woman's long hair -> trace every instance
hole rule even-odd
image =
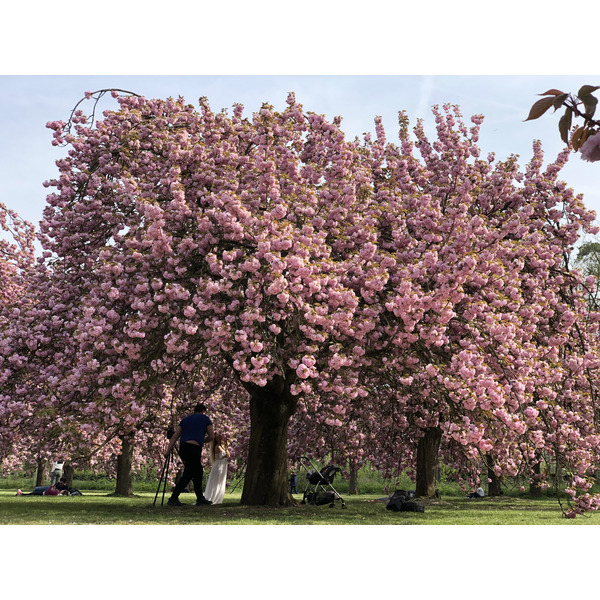
[[[213,440],[210,445],[210,456],[211,464],[215,464],[217,449],[223,450],[227,451],[228,445],[227,439],[222,435],[218,433],[215,433]]]

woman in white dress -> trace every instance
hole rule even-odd
[[[222,503],[224,496],[226,485],[228,458],[230,455],[228,448],[228,442],[222,435],[215,433],[213,441],[210,442],[210,461],[212,466],[206,486],[204,494],[205,498],[211,501],[213,505]]]

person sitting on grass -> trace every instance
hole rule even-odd
[[[70,495],[70,490],[64,477],[63,476],[55,486],[55,489],[60,492],[58,493],[61,495]]]
[[[483,491],[482,487],[478,487],[476,491],[469,494],[468,494],[467,498],[479,498],[484,496],[484,489]]]

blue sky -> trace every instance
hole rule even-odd
[[[523,122],[538,94],[552,87],[575,93],[582,84],[599,84],[600,76],[508,75],[312,75],[183,75],[179,76],[77,75],[0,75],[0,199],[23,217],[37,224],[41,218],[47,191],[41,184],[56,174],[55,160],[65,151],[51,146],[51,132],[44,126],[48,121],[68,118],[71,110],[87,91],[114,87],[130,90],[148,97],[182,96],[189,102],[196,104],[200,96],[207,96],[213,109],[230,108],[234,103],[243,102],[247,113],[256,111],[264,101],[283,109],[288,92],[293,91],[307,110],[324,114],[330,118],[343,116],[342,127],[349,138],[373,130],[373,118],[382,115],[389,140],[397,139],[397,113],[405,109],[413,125],[417,118],[423,118],[429,131],[433,128],[432,105],[449,102],[460,106],[465,119],[480,113],[485,116],[479,143],[484,152],[494,151],[500,160],[513,153],[519,155],[522,167],[530,159],[533,139],[541,139],[547,161],[553,160],[563,145],[558,134],[559,113],[549,112],[538,120]],[[578,154],[572,156],[561,177],[577,192],[583,193],[586,205],[600,214],[600,193],[595,182],[600,164],[583,162]],[[101,102],[101,110],[113,106],[111,98],[105,97]]]

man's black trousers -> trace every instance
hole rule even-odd
[[[184,469],[181,477],[175,486],[173,491],[172,498],[177,499],[178,497],[191,481],[193,481],[194,489],[197,499],[203,499],[202,483],[203,475],[203,469],[201,461],[202,447],[188,443],[181,443],[179,450],[179,455],[183,461]]]

